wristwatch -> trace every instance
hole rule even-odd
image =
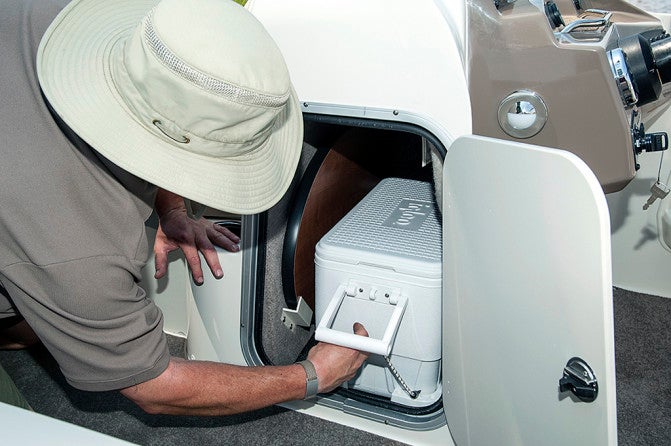
[[[306,400],[315,397],[318,393],[318,377],[314,366],[312,362],[306,359],[302,361],[298,362],[304,369],[306,374],[306,390],[304,399]]]

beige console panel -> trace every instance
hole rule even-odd
[[[594,172],[607,193],[622,189],[635,175],[635,162],[629,123],[631,112],[624,107],[611,70],[603,41],[585,39],[578,42],[562,42],[556,36],[544,11],[528,0],[519,0],[496,8],[492,0],[470,0],[468,4],[469,86],[472,103],[473,129],[475,134],[563,149],[573,152],[585,161]],[[539,132],[529,137],[514,137],[503,131],[499,121],[499,106],[505,98],[520,90],[536,93],[545,106],[548,118]],[[610,19],[611,25],[603,30],[604,37],[613,24],[646,23],[653,27],[656,19],[620,0],[598,1],[582,0],[582,9],[601,8],[613,11]],[[581,17],[572,0],[560,0],[555,3],[567,23]]]

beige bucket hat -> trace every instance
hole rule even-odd
[[[233,213],[250,214],[264,211],[279,201],[292,180],[302,148],[303,127],[301,113],[282,54],[260,22],[242,7],[229,0],[74,0],[58,15],[41,40],[37,58],[37,74],[44,94],[58,115],[83,139],[105,157],[122,168],[158,186],[210,207]]]

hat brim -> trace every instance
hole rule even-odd
[[[280,115],[267,142],[260,147],[240,157],[214,158],[187,152],[150,132],[129,112],[112,79],[110,63],[113,52],[128,39],[144,16],[158,1],[154,0],[75,0],[61,12],[47,30],[40,44],[37,60],[37,73],[42,91],[55,111],[71,129],[103,156],[125,170],[155,185],[210,207],[237,214],[253,214],[267,210],[280,200],[291,183],[300,157],[303,135],[303,121],[295,91]]]

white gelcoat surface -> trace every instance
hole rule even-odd
[[[417,115],[438,127],[449,136],[446,146],[456,137],[471,132],[470,102],[463,61],[463,37],[465,18],[464,2],[421,0],[411,2],[380,0],[359,1],[327,0],[316,2],[308,0],[252,0],[246,6],[266,27],[283,51],[299,100],[307,105],[302,111],[310,112],[314,104],[326,104],[358,109],[357,117],[369,117],[369,110],[387,110],[391,119],[393,110],[409,115]]]
[[[450,428],[458,445],[564,445],[569,444],[612,445],[617,443],[612,294],[608,211],[600,184],[585,163],[569,152],[480,137],[462,137],[453,144],[447,155],[443,180],[446,186],[444,204],[443,387],[445,408]],[[573,401],[569,393],[559,394],[558,383],[565,365],[573,357],[580,357],[589,364],[598,378],[599,396],[591,403]],[[476,165],[478,177],[471,174]]]
[[[0,402],[0,418],[2,422],[2,443],[6,445],[39,445],[60,446],[83,445],[110,446],[123,446],[132,444],[125,441],[78,426]]]

